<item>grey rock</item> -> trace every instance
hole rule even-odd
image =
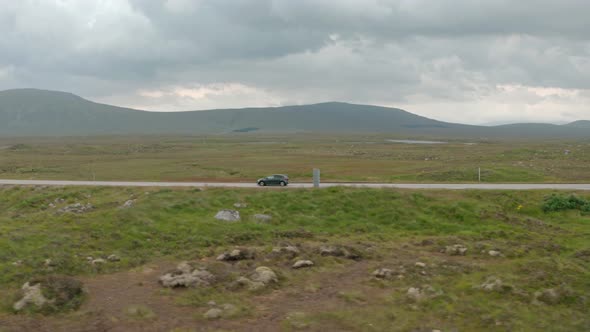
[[[107,262],[106,260],[101,258],[98,258],[91,261],[92,266],[93,265],[102,265],[106,263]]]
[[[112,254],[107,257],[107,259],[108,261],[113,262],[117,262],[121,260],[120,257],[114,254]]]
[[[223,313],[223,310],[218,308],[210,308],[204,315],[204,317],[207,319],[212,320],[221,318]]]
[[[573,291],[569,288],[563,285],[555,288],[544,289],[534,293],[534,302],[538,304],[540,302],[550,305],[558,304],[562,302],[569,296],[573,296]]]
[[[117,262],[121,260],[119,256],[114,254],[112,254],[107,257],[107,259],[108,261],[113,262]]]
[[[18,311],[22,310],[27,306],[46,307],[51,310],[58,310],[65,307],[72,309],[77,308],[80,303],[79,299],[83,292],[83,284],[79,281],[70,277],[60,276],[45,276],[24,284],[21,289],[22,298],[13,305],[13,310]]]
[[[467,254],[468,249],[466,246],[459,244],[454,244],[456,245],[447,246],[445,247],[444,252],[449,255],[454,256],[463,256]]]
[[[59,210],[60,213],[74,213],[79,214],[84,213],[90,211],[94,209],[93,205],[89,203],[85,204],[79,203],[74,203],[76,204],[69,205],[64,207]]]
[[[198,268],[194,268],[187,263],[183,262],[178,265],[176,269],[163,275],[159,279],[159,281],[162,286],[170,288],[181,287],[209,287],[215,280],[215,276],[205,269]]]
[[[248,205],[245,203],[241,203],[237,202],[239,203],[234,203],[233,207],[234,206],[236,208],[246,208]]]
[[[361,255],[353,249],[342,246],[320,246],[319,251],[320,255],[325,256],[343,257],[350,259],[357,260],[361,258]]]
[[[494,277],[489,277],[486,281],[479,286],[479,288],[485,291],[491,292],[492,291],[500,291],[502,290],[504,285],[503,284],[502,280],[499,279]]]
[[[429,285],[425,285],[419,288],[417,287],[410,287],[406,294],[407,298],[415,302],[419,302],[433,298],[438,296],[442,294],[442,292],[436,290]]]
[[[256,222],[261,223],[268,223],[272,221],[272,216],[265,214],[256,214],[252,217]]]
[[[12,306],[15,311],[20,311],[30,304],[40,307],[46,304],[49,301],[43,296],[41,288],[41,284],[31,285],[28,282],[23,285],[21,289],[23,293],[23,297]]]
[[[419,301],[423,299],[424,297],[423,293],[421,292],[420,288],[418,288],[410,287],[407,292],[407,294],[406,294],[408,298],[415,301]]]
[[[238,309],[235,305],[226,303],[224,304],[222,304],[221,307],[223,310],[223,315],[227,317],[227,316],[231,316],[235,315],[238,311]]]
[[[266,285],[272,283],[276,283],[278,282],[278,278],[275,272],[271,269],[267,267],[262,266],[257,268],[256,268],[254,273],[251,278],[251,280],[264,283]]]
[[[299,255],[300,251],[297,247],[290,245],[285,245],[287,246],[276,247],[272,249],[271,254],[273,256],[280,256],[284,255],[288,257],[293,258]]]
[[[231,222],[236,222],[241,220],[240,214],[239,211],[233,210],[221,210],[215,215],[215,219],[222,221]]]
[[[183,273],[190,273],[195,269],[187,262],[182,262],[177,265],[176,269],[182,272]]]
[[[242,248],[236,248],[229,252],[224,253],[217,256],[217,260],[224,261],[235,261],[248,259],[252,259],[256,256],[255,255],[254,251],[248,249]]]
[[[380,268],[376,270],[371,274],[376,278],[383,279],[390,279],[393,277],[394,273],[394,271],[390,269],[386,268]]]
[[[292,268],[297,269],[303,268],[310,267],[314,266],[314,263],[310,260],[298,260],[292,267]]]
[[[128,200],[120,207],[124,209],[126,208],[129,208],[133,206],[135,204],[136,200],[132,199],[133,200]]]
[[[501,252],[496,250],[489,250],[488,253],[490,256],[495,257],[501,256]]]
[[[249,278],[241,277],[236,280],[236,284],[239,286],[246,287],[250,290],[255,291],[264,288],[270,284],[278,282],[278,278],[275,272],[271,269],[267,267],[262,266],[255,269],[253,274]]]
[[[253,281],[248,278],[244,277],[239,277],[236,281],[236,285],[243,287],[245,287],[251,291],[255,291],[263,288],[267,285],[261,282],[257,282]]]

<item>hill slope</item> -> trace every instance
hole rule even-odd
[[[423,117],[398,109],[374,106],[339,103],[325,103],[309,105],[268,108],[229,109],[219,110],[183,112],[147,112],[95,103],[69,93],[27,89],[0,91],[0,136],[59,136],[129,134],[200,134],[256,131],[261,132],[290,133],[296,132],[393,133],[417,136],[471,137],[519,136],[531,137],[551,135],[557,137],[576,137],[590,136],[582,127],[570,126],[554,126],[548,131],[544,128],[534,128],[535,125],[515,125],[492,127],[485,127],[448,123]]]
[[[590,129],[590,120],[580,120],[567,124],[566,126],[578,128],[583,128]]]

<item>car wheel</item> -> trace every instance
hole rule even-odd
[[[286,186],[286,182],[282,181],[280,182],[280,186]]]
[[[261,181],[257,184],[260,186],[265,186],[266,185],[265,182]]]

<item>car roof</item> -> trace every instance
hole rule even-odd
[[[287,175],[281,174],[274,174],[271,176],[276,176],[287,177]]]

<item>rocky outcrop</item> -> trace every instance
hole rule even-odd
[[[193,268],[190,264],[183,262],[178,265],[176,269],[169,272],[163,275],[159,278],[159,281],[162,286],[171,288],[180,287],[209,287],[215,280],[215,276],[204,268]]]
[[[70,277],[60,276],[48,276],[26,282],[21,289],[21,296],[20,300],[13,304],[14,311],[19,311],[30,308],[44,312],[56,312],[66,310],[77,309],[81,303],[83,298],[83,284],[79,281]]]

